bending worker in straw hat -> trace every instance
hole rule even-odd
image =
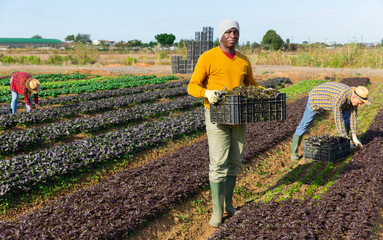
[[[215,124],[210,121],[210,116],[209,103],[216,103],[218,100],[218,92],[226,87],[228,91],[235,87],[252,85],[260,87],[254,80],[251,65],[247,57],[234,50],[239,38],[239,25],[237,21],[230,19],[225,19],[220,22],[218,30],[219,46],[203,53],[198,60],[195,69],[188,86],[188,93],[193,96],[199,98],[204,98],[205,114],[205,120],[209,149],[209,178],[211,190],[213,206],[213,213],[209,223],[212,227],[218,227],[222,220],[224,210],[230,215],[234,215],[238,210],[232,205],[233,192],[236,182],[237,175],[242,162],[242,156],[245,138],[246,128],[246,124],[238,125]]]
[[[18,94],[22,94],[25,102],[26,104],[27,111],[30,112],[32,111],[32,102],[31,93],[33,93],[34,97],[34,101],[36,110],[38,110],[38,93],[40,90],[40,85],[39,81],[31,77],[28,73],[22,72],[17,72],[11,77],[10,84],[10,89],[12,93],[12,99],[11,103],[12,113],[15,114],[17,110],[17,108]]]
[[[297,154],[299,146],[302,140],[303,135],[308,128],[320,109],[333,111],[334,115],[334,118],[337,130],[340,136],[348,137],[349,132],[351,128],[352,139],[356,147],[363,147],[357,137],[357,112],[358,106],[365,104],[370,105],[371,103],[368,97],[368,89],[362,86],[354,87],[350,87],[341,83],[329,82],[313,88],[310,92],[304,115],[293,136],[291,152],[291,160],[295,161],[299,159]]]

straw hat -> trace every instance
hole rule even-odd
[[[369,105],[371,104],[370,100],[368,98],[369,93],[368,89],[362,86],[357,86],[359,87],[352,87],[352,90],[355,95],[362,101],[366,104]]]
[[[41,88],[40,83],[39,81],[33,78],[29,78],[25,83],[25,85],[28,89],[30,92],[35,93],[35,94],[39,92]]]

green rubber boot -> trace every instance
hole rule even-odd
[[[294,134],[293,137],[292,141],[291,154],[291,161],[295,161],[299,160],[298,153],[298,148],[302,140],[303,136],[302,134],[302,136]]]
[[[232,216],[238,213],[239,211],[235,208],[234,207],[232,201],[233,197],[233,193],[236,182],[236,180],[237,176],[232,176],[228,175],[226,179],[225,194],[225,210],[228,214]]]
[[[217,228],[222,221],[224,204],[224,202],[225,182],[210,182],[211,192],[212,194],[213,212],[212,216],[209,222],[209,225],[213,227]]]

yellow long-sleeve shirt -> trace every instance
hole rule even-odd
[[[260,86],[254,81],[251,65],[246,56],[236,51],[235,57],[232,59],[226,56],[219,46],[203,53],[200,57],[195,67],[194,72],[188,85],[188,94],[198,98],[205,98],[204,103],[205,108],[209,108],[209,103],[205,95],[205,90],[216,90],[221,91],[226,84],[226,90],[230,90],[239,86],[250,86],[248,85]]]

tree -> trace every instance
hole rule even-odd
[[[126,43],[125,44],[126,47],[141,47],[143,45],[141,41],[139,40],[131,40]]]
[[[87,43],[91,43],[90,36],[90,34],[82,34],[78,33],[75,37],[75,35],[68,35],[65,39],[65,41],[73,41],[78,43],[82,43],[86,44]]]
[[[173,34],[169,34],[164,33],[160,34],[159,34],[155,36],[155,38],[159,44],[161,44],[163,46],[171,46],[174,42],[176,38]]]
[[[216,47],[220,45],[220,43],[219,38],[215,38],[217,39],[213,42],[213,47]]]
[[[34,38],[42,39],[43,38],[39,35],[37,34],[31,37]]]
[[[252,42],[254,43],[251,43],[251,48],[254,49],[261,47],[259,46],[261,45],[256,42]]]
[[[153,41],[148,42],[150,43],[145,43],[144,42],[143,47],[147,47],[152,48],[156,46],[157,44],[157,42]]]
[[[181,49],[182,48],[187,46],[187,42],[190,40],[185,39],[181,39],[177,45],[177,47]]]
[[[69,42],[70,41],[74,41],[75,39],[74,35],[69,35],[65,38],[66,39],[64,40]]]
[[[125,45],[124,41],[120,41],[116,43],[115,45],[116,46],[114,47],[121,48],[125,47]]]
[[[87,43],[91,43],[90,36],[90,34],[82,34],[78,33],[75,38],[74,40],[75,42],[84,43],[84,44]]]
[[[281,37],[277,34],[275,30],[268,30],[264,36],[263,35],[262,44],[267,48],[265,49],[270,49],[279,50],[282,46],[284,42]]]

